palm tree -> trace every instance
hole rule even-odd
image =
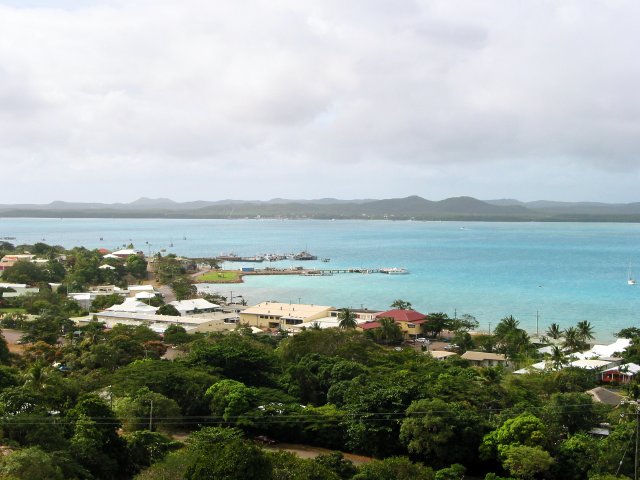
[[[410,302],[402,300],[403,299],[396,299],[390,306],[391,308],[403,310],[412,310],[412,305]]]
[[[355,315],[351,309],[347,308],[343,308],[338,315],[339,323],[339,327],[342,329],[352,329],[356,328],[357,324],[357,320]]]
[[[502,339],[520,330],[519,327],[519,321],[511,315],[500,320],[500,321],[496,326],[494,330],[494,336],[499,339]]]
[[[560,338],[562,335],[562,331],[558,323],[552,323],[548,328],[546,334],[551,338],[556,340]]]
[[[554,371],[555,370],[559,370],[568,363],[568,358],[563,349],[558,346],[553,345],[551,352],[549,356],[549,360]]]
[[[578,334],[582,339],[584,341],[590,340],[595,338],[594,335],[594,330],[592,326],[589,321],[584,320],[577,323],[577,327],[576,327]]]
[[[571,353],[578,351],[584,348],[585,345],[578,331],[575,327],[571,327],[564,330],[564,338],[563,347]]]
[[[378,328],[381,341],[386,344],[400,342],[402,339],[402,330],[393,318],[388,318],[387,317],[379,319],[380,327]]]

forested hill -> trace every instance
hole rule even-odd
[[[586,221],[609,222],[640,222],[640,203],[618,204],[608,204],[588,202],[571,203],[565,202],[539,201],[526,203],[515,200],[497,200],[483,201],[470,197],[457,197],[436,201],[427,200],[419,196],[378,200],[368,199],[344,200],[329,198],[313,200],[299,200],[275,199],[267,201],[233,200],[179,202],[164,198],[154,199],[142,198],[130,203],[73,203],[58,201],[47,204],[11,204],[0,205],[0,217],[50,217],[73,218],[95,217],[108,218],[290,218],[345,219],[438,220],[523,221]]]

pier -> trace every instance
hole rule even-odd
[[[316,276],[327,276],[337,274],[348,274],[352,273],[367,274],[383,273],[384,274],[405,274],[409,272],[405,269],[391,268],[337,268],[315,269],[307,269],[301,267],[297,268],[281,269],[267,268],[263,269],[243,270],[241,275],[271,275],[286,274],[293,275]]]

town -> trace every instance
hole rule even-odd
[[[497,319],[493,332],[480,331],[474,316],[416,312],[409,301],[398,299],[384,310],[268,301],[249,306],[244,299],[197,289],[199,278],[236,282],[242,271],[222,271],[217,260],[143,254],[132,245],[120,250],[65,248],[40,243],[16,246],[1,241],[0,325],[3,329],[0,404],[4,453],[24,465],[37,464],[44,478],[158,478],[159,472],[174,472],[161,478],[205,478],[231,462],[238,478],[302,478],[343,479],[413,478],[436,479],[469,478],[617,478],[614,471],[633,472],[635,453],[624,448],[635,435],[636,403],[640,390],[636,375],[640,370],[640,329],[625,328],[614,343],[594,344],[593,329],[587,321],[563,329],[554,322],[540,336],[524,331],[513,316]]]

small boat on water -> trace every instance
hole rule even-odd
[[[321,261],[325,263],[326,263],[330,262],[330,258],[323,258]]]
[[[631,272],[631,263],[629,264],[628,275],[628,279],[627,281],[628,285],[634,285],[636,284],[636,280],[632,277]]]
[[[409,272],[408,270],[404,268],[395,267],[392,267],[388,268],[381,268],[379,272],[392,275],[395,274],[408,274]]]

